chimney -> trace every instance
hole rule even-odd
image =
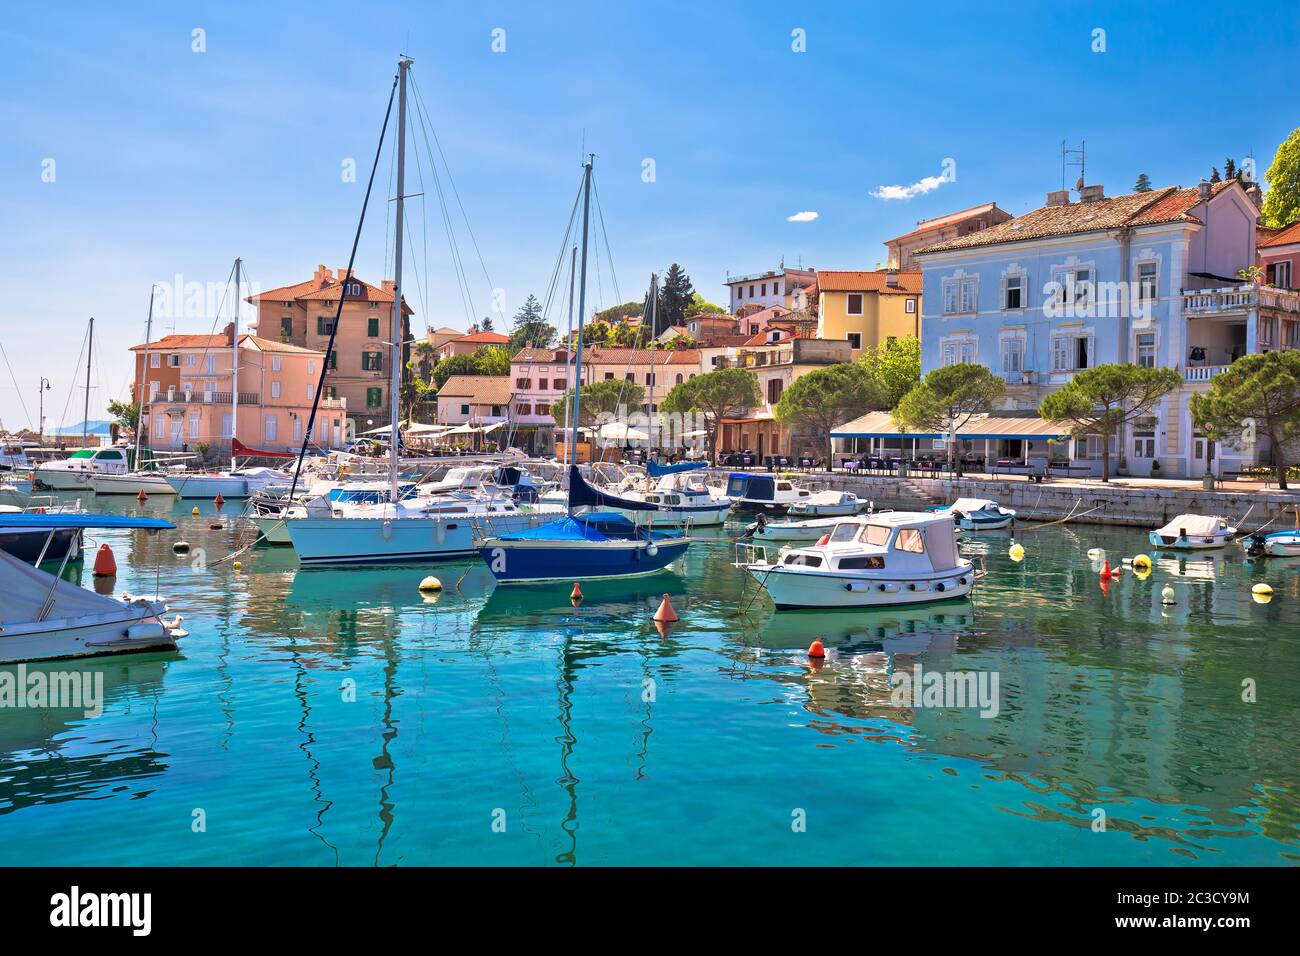
[[[322,264],[319,264],[316,270],[313,279],[315,285],[317,289],[321,289],[331,284],[332,278],[332,274],[329,268]]]
[[[336,273],[338,281],[342,282],[346,278],[347,272],[347,268],[337,268]]]
[[[1203,178],[1198,185],[1198,193],[1199,199],[1203,201],[1209,199],[1211,195],[1212,187],[1210,183]]]
[[[1104,199],[1104,187],[1101,185],[1084,185],[1080,191],[1080,201],[1084,203],[1092,203]]]
[[[1250,182],[1246,187],[1246,191],[1247,195],[1251,200],[1257,209],[1262,209],[1262,205],[1263,201],[1262,192],[1258,184],[1254,182]]]
[[[1070,205],[1068,190],[1058,190],[1047,193],[1046,205],[1049,207]]]
[[[223,331],[227,347],[234,345],[234,331],[235,327],[233,321],[226,325]]]
[[[895,269],[891,269],[886,272],[886,286],[892,288],[897,288],[899,284],[898,277],[898,271]]]
[[[382,287],[385,292],[395,292],[396,286],[395,280],[391,279],[384,279],[382,282]]]

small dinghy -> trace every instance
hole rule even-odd
[[[1240,544],[1248,557],[1287,557],[1300,556],[1300,530],[1284,530],[1265,534],[1255,533],[1242,538]]]
[[[1183,513],[1162,527],[1149,533],[1149,542],[1156,548],[1182,550],[1200,550],[1224,547],[1236,534],[1238,529],[1229,526],[1224,518],[1217,516],[1207,516]]]
[[[865,517],[840,519],[824,544],[784,550],[769,562],[765,554],[760,560],[738,563],[767,590],[778,610],[809,608],[863,608],[942,601],[966,597],[983,573],[958,555],[952,515],[911,512],[890,512]]]
[[[790,505],[787,513],[792,517],[808,518],[855,515],[864,506],[857,495],[851,492],[830,490],[815,493]]]
[[[797,541],[814,541],[831,532],[841,520],[835,517],[819,518],[797,521],[768,521],[764,515],[759,514],[754,522],[747,526],[745,537],[761,543],[783,543]]]
[[[970,531],[994,530],[1006,528],[1012,524],[1016,516],[1016,511],[999,506],[992,499],[970,498],[958,498],[949,506],[932,509],[933,513],[950,513],[954,519],[957,528]]]

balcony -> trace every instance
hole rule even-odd
[[[169,389],[165,394],[161,392],[151,398],[146,404],[177,404],[228,405],[232,404],[232,392],[198,392]],[[238,400],[240,405],[257,405],[262,402],[258,393],[240,392]]]
[[[1252,284],[1245,284],[1238,286],[1183,292],[1183,311],[1186,316],[1212,316],[1230,314],[1241,314],[1255,308],[1271,309],[1291,313],[1300,313],[1300,290],[1290,290]]]
[[[1198,365],[1185,367],[1183,371],[1184,382],[1191,383],[1208,382],[1215,376],[1227,370],[1230,365]]]

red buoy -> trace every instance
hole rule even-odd
[[[117,569],[114,556],[109,544],[103,543],[97,551],[93,567],[93,575],[99,577],[115,577]]]
[[[223,506],[224,502],[224,498],[220,492],[218,492],[214,500],[215,507],[219,509]]]
[[[1110,568],[1108,560],[1103,563],[1103,567],[1099,573],[1101,578],[1104,580],[1109,580],[1112,576],[1112,572]]]
[[[821,641],[815,639],[810,646],[807,653],[807,657],[818,660],[826,658],[824,646]]]
[[[138,492],[137,496],[137,501],[142,504],[147,501],[148,495],[142,487]]]
[[[671,605],[668,594],[664,593],[662,599],[661,604],[652,619],[657,622],[666,623],[679,621],[679,617]]]
[[[572,600],[578,601],[582,600],[583,596],[578,582],[575,582],[570,596]]]
[[[816,546],[820,547],[828,544],[830,537],[829,533],[828,533],[821,536],[818,540]]]

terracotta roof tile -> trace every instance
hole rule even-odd
[[[439,398],[446,397],[469,398],[469,404],[486,405],[508,405],[512,396],[510,376],[453,375],[449,377],[437,393]]]
[[[510,341],[509,336],[503,334],[490,331],[481,331],[471,334],[464,335],[445,344],[461,343],[506,344]]]
[[[907,233],[886,241],[888,243],[898,242],[913,238],[942,228],[989,212],[996,208],[996,202],[989,202],[978,206],[920,221],[915,229]]]
[[[1300,220],[1282,229],[1271,237],[1258,243],[1258,248],[1265,248],[1300,243]]]
[[[888,286],[887,281],[889,270],[877,270],[875,271],[825,271],[819,272],[820,291],[833,292],[876,292],[886,294],[905,294],[916,295],[922,292],[922,272],[897,272],[898,282],[897,288]]]
[[[171,334],[151,343],[132,346],[130,351],[143,351],[147,348],[151,351],[158,351],[170,349],[202,348],[206,349],[229,348],[230,344],[225,334]]]

